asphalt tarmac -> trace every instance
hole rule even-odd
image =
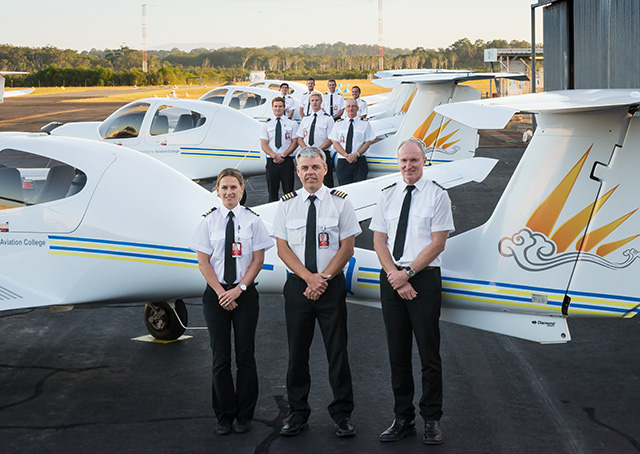
[[[349,350],[356,406],[352,419],[358,434],[349,440],[336,438],[326,407],[331,399],[324,348],[318,330],[312,347],[310,404],[312,408],[309,429],[290,439],[277,434],[287,410],[285,383],[287,349],[282,295],[263,295],[256,345],[260,392],[253,429],[245,435],[216,436],[214,429],[215,421],[210,405],[211,356],[206,330],[188,330],[189,339],[167,344],[143,342],[132,339],[146,335],[142,302],[52,314],[46,308],[0,312],[0,453],[265,453],[540,453],[640,453],[640,367],[637,348],[640,343],[639,319],[569,319],[572,341],[564,345],[543,345],[442,322],[442,351],[444,376],[444,414],[442,422],[446,440],[442,446],[428,447],[421,444],[422,422],[418,416],[418,434],[394,443],[379,443],[378,436],[393,420],[393,404],[384,328],[379,309],[349,304]],[[502,159],[485,183],[474,183],[451,190],[457,234],[485,222],[521,155],[523,148],[481,148],[477,154]],[[249,206],[266,202],[263,177],[253,177],[248,183]],[[187,300],[190,326],[201,327],[205,325],[198,298]],[[9,115],[0,105],[0,130],[18,129],[1,122],[24,114],[17,111]],[[371,234],[366,231],[358,240],[359,247],[371,247]],[[419,377],[419,360],[415,354],[414,376]],[[96,109],[95,120],[107,117]]]

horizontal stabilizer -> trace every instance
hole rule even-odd
[[[0,311],[15,309],[49,306],[61,304],[60,300],[40,293],[26,286],[21,285],[9,280],[3,276],[0,276]]]
[[[519,113],[539,114],[544,113],[574,113],[602,110],[624,106],[640,106],[640,90],[634,89],[604,89],[602,90],[567,90],[481,100],[442,105],[435,108],[436,112],[455,121],[477,129],[503,129],[514,114]]]
[[[372,83],[385,88],[393,88],[403,83],[429,84],[433,83],[452,82],[459,83],[476,80],[494,79],[497,78],[504,79],[523,80],[525,81],[529,79],[524,73],[481,73],[470,71],[464,72],[448,72],[444,73],[440,72],[436,73],[417,74],[379,79],[373,80]]]
[[[571,340],[568,324],[565,317],[517,313],[461,309],[457,308],[448,308],[442,307],[441,320],[465,326],[532,341],[542,343],[565,343]]]

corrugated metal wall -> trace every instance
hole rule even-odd
[[[640,88],[640,0],[562,0],[544,8],[545,91],[572,88],[582,89],[589,88]]]

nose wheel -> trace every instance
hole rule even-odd
[[[153,337],[160,340],[174,340],[179,338],[185,331],[188,321],[188,316],[186,306],[182,300],[177,300],[174,302],[154,302],[146,304],[144,310],[144,319],[146,328]]]

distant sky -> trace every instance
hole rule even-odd
[[[147,3],[147,48],[153,48],[170,43],[223,43],[234,46],[255,47],[274,45],[285,47],[340,41],[350,44],[378,44],[378,0],[157,0]],[[142,49],[141,2],[126,0],[93,1],[81,0],[29,0],[27,9],[5,8],[0,34],[0,44],[35,47],[50,46],[80,50],[118,48],[122,45],[137,49]],[[530,40],[530,6],[536,0],[383,0],[383,42],[385,46],[407,48],[433,48],[446,47],[461,38],[489,40],[493,39]],[[541,25],[541,12],[536,21]],[[540,26],[536,36],[542,37]]]

